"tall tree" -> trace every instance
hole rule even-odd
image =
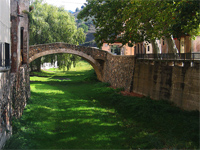
[[[59,42],[65,42],[70,44],[74,44],[79,45],[77,44],[82,43],[85,41],[85,37],[84,30],[81,28],[77,28],[76,24],[75,19],[69,12],[65,11],[63,7],[56,7],[43,2],[42,0],[36,0],[31,4],[34,8],[30,13],[30,44],[32,45],[37,44],[41,44]],[[73,56],[70,54],[64,54],[60,55],[55,55],[45,56],[45,58],[41,61],[44,62],[55,62],[55,58],[61,66],[58,67],[65,68],[66,65],[68,69],[69,68],[69,64],[71,64],[79,58],[73,59],[78,56]],[[37,70],[40,70],[41,58],[37,60]]]
[[[183,34],[176,34],[181,33],[193,35],[199,34],[196,32],[199,27],[200,14],[199,5],[199,1],[195,0],[187,1],[189,0],[174,0],[170,1],[166,0],[161,1],[155,0],[147,0],[143,1],[139,0],[86,0],[88,2],[82,11],[78,14],[78,18],[81,19],[85,18],[86,20],[90,17],[96,17],[93,21],[97,29],[96,40],[99,46],[101,46],[103,42],[114,43],[116,40],[124,44],[128,43],[130,47],[135,43],[140,42],[144,40],[151,42],[154,48],[154,53],[158,53],[159,50],[156,44],[156,39],[160,39],[162,37],[166,37],[170,51],[168,52],[177,53],[177,50],[173,41],[172,34],[179,37]]]

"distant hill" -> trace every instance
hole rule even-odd
[[[83,20],[81,20],[77,19],[77,16],[78,14],[82,9],[78,11],[73,13],[74,16],[78,27],[80,27],[82,23],[83,24],[84,24],[88,26],[88,31],[86,33],[86,38],[85,43],[81,44],[83,46],[97,47],[97,45],[95,41],[94,32],[95,34],[96,30],[93,24],[92,19],[94,18],[91,18],[87,21],[86,22]]]

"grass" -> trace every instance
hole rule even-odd
[[[87,63],[82,62],[77,65],[77,68],[72,68],[72,70],[65,72],[56,69],[52,69],[48,72],[34,73],[35,76],[31,76],[31,97],[21,119],[13,121],[13,136],[7,143],[4,149],[140,149],[199,149],[199,112],[190,112],[182,110],[165,101],[154,101],[149,98],[141,98],[125,96],[119,94],[120,89],[112,89],[105,83],[97,82],[93,69]]]

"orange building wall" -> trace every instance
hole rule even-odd
[[[180,39],[174,39],[176,46],[180,53],[181,48],[183,49],[182,52],[183,53],[192,53],[199,52],[200,54],[200,36],[197,36],[195,40],[193,40],[189,37],[191,36],[185,36]],[[147,44],[144,43],[146,42],[143,42],[139,43],[135,43],[133,47],[129,47],[128,44],[127,44],[123,46],[124,51],[124,55],[128,55],[143,54],[149,54],[153,53],[153,51],[151,43]],[[161,39],[160,42],[158,39],[157,42],[158,44],[161,49],[161,53],[168,53],[168,49],[167,44],[165,39]],[[122,46],[122,44],[120,43],[116,43],[110,44],[104,43],[102,47],[102,50],[109,51],[109,52],[111,51],[110,47],[111,45],[115,45]],[[184,40],[184,44],[182,47],[181,39],[183,40]],[[149,47],[149,52],[148,49],[148,45]]]
[[[196,39],[191,41],[192,47],[191,46],[192,52],[200,52],[200,36],[197,36]]]
[[[103,43],[102,50],[109,51],[110,53],[110,47],[107,43]]]
[[[134,45],[133,47],[129,47],[127,43],[124,48],[125,48],[125,55],[134,55]]]
[[[168,53],[168,49],[167,44],[165,39],[162,39],[160,40],[161,44],[160,42],[161,46],[161,53]]]

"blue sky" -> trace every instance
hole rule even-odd
[[[67,10],[76,11],[74,10],[78,7],[79,8],[81,8],[82,4],[83,6],[85,2],[86,4],[86,0],[44,0],[46,3],[54,5],[59,7],[60,6],[64,6],[66,10]]]

